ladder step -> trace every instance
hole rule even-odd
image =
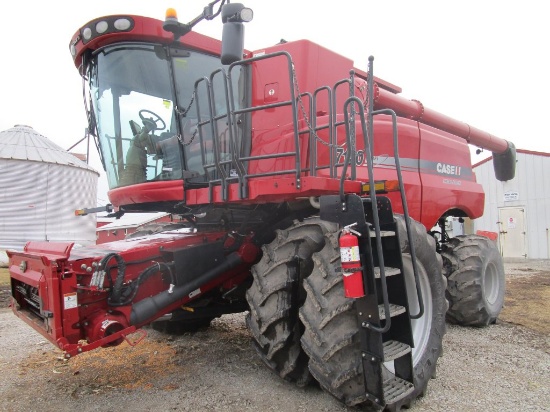
[[[392,404],[397,402],[408,395],[414,391],[414,385],[411,383],[396,376],[391,378],[384,382],[383,386],[385,401],[386,404]]]
[[[401,357],[411,351],[411,347],[408,345],[402,342],[391,340],[390,341],[384,342],[383,346],[384,350],[384,361],[387,362]]]
[[[381,238],[382,237],[386,237],[395,236],[395,232],[393,231],[380,231]],[[376,232],[373,230],[371,230],[370,233],[370,237],[376,237]]]
[[[385,276],[387,277],[400,274],[401,273],[400,269],[391,267],[385,267]],[[379,279],[381,277],[380,272],[380,268],[378,267],[376,267],[374,268],[375,278]]]
[[[399,305],[393,304],[389,304],[390,313],[390,317],[392,317],[396,316],[405,312],[405,307]],[[378,304],[379,315],[379,319],[382,320],[386,319],[385,309],[384,308],[384,304],[380,304],[379,306]]]

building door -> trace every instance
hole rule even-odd
[[[527,258],[527,252],[525,220],[525,207],[504,207],[499,209],[499,227],[500,225],[499,238],[500,249],[502,257],[521,258]]]

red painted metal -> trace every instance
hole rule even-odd
[[[120,313],[97,312],[87,320],[85,328],[87,337],[90,342],[94,342],[108,337],[118,332],[121,332],[129,327],[126,317]],[[120,337],[102,345],[103,346],[115,346],[123,342],[123,336]]]
[[[73,243],[27,242],[23,252],[9,252],[10,262],[10,275],[13,289],[17,295],[17,285],[29,285],[41,299],[40,311],[46,314],[42,324],[37,329],[38,319],[28,312],[19,311],[16,304],[12,306],[14,313],[54,343],[60,338],[64,337],[68,339],[78,339],[79,335],[78,331],[72,326],[78,321],[78,309],[71,303],[76,294],[76,278],[68,265],[68,260]],[[32,305],[19,299],[23,309]]]
[[[13,312],[70,356],[100,347],[118,345],[143,324],[130,325],[131,305],[110,307],[107,300],[109,289],[90,285],[94,266],[105,254],[116,253],[126,262],[125,282],[135,281],[142,272],[156,261],[163,261],[160,250],[180,250],[184,248],[216,241],[226,237],[227,232],[209,232],[199,234],[167,233],[73,249],[73,243],[28,242],[23,252],[9,251],[10,271],[16,302],[12,307]],[[250,237],[243,240],[237,249],[243,264],[221,275],[216,279],[201,286],[199,296],[217,287],[233,288],[248,278],[250,265],[257,260],[260,250]],[[135,297],[135,302],[168,290],[170,279],[158,276],[148,280]],[[36,315],[39,308],[31,309],[18,294],[17,289],[30,286],[41,301],[40,316]],[[161,315],[189,302],[194,296],[188,296],[163,309]],[[234,247],[233,243],[228,241],[227,248]]]
[[[492,240],[493,241],[497,242],[498,238],[498,233],[496,232],[489,231],[477,230],[476,233],[478,235],[486,237]]]
[[[433,110],[425,107],[419,100],[409,100],[375,85],[375,109],[388,108],[394,110],[398,115],[403,116],[434,127],[455,135],[464,139],[469,143],[496,153],[502,153],[506,151],[509,146],[506,140],[496,137],[486,132]]]
[[[174,201],[180,201],[184,199],[184,186],[182,181],[162,181],[143,183],[127,186],[125,186],[110,190],[108,194],[111,202],[114,206],[123,205],[128,205],[163,201],[167,202]]]

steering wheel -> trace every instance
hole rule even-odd
[[[149,110],[143,109],[139,111],[139,116],[143,123],[144,127],[146,127],[149,131],[162,130],[166,129],[166,124],[162,118],[157,114]],[[145,117],[145,113],[153,116],[149,118]]]

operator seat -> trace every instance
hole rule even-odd
[[[165,178],[174,179],[181,178],[182,164],[179,138],[175,133],[165,132],[160,134],[160,139],[156,142],[157,156],[162,159],[162,176]]]

